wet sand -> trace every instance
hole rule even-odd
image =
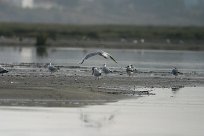
[[[117,101],[123,99],[129,98],[134,95],[139,97],[142,95],[155,95],[151,92],[151,88],[175,88],[189,87],[204,86],[204,79],[203,75],[189,73],[185,73],[176,77],[176,78],[169,73],[159,72],[139,72],[135,73],[129,78],[125,72],[125,69],[117,69],[111,74],[107,75],[103,75],[99,80],[91,75],[91,68],[87,67],[74,66],[70,67],[61,66],[59,71],[51,74],[47,69],[44,64],[18,64],[14,65],[6,65],[10,72],[1,76],[0,89],[0,105],[7,106],[37,106],[62,107],[75,106],[75,107],[94,104],[103,104],[107,102],[112,102]]]

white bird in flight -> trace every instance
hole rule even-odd
[[[101,50],[101,51],[94,52],[87,54],[80,64],[81,64],[87,59],[93,56],[98,55],[99,55],[105,58],[106,59],[110,58],[111,59],[116,63],[118,62],[108,53]]]

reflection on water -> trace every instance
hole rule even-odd
[[[204,52],[179,51],[167,51],[145,50],[130,50],[108,49],[102,49],[111,54],[118,62],[118,64],[113,63],[111,60],[107,60],[100,56],[95,56],[86,61],[82,66],[101,66],[105,63],[110,67],[125,67],[130,64],[133,64],[137,69],[154,70],[166,70],[171,71],[172,67],[176,67],[183,72],[187,71],[189,72],[200,73],[200,72],[204,73],[204,62],[203,64],[204,56]],[[72,48],[59,48],[49,47],[45,48],[27,47],[10,47],[2,46],[0,49],[0,62],[3,63],[47,63],[52,62],[57,65],[66,65],[70,66],[73,65],[77,67],[86,54],[100,49],[88,48],[90,49]]]
[[[54,136],[58,135],[65,136],[69,135],[74,136],[133,136],[137,135],[142,136],[192,136],[203,136],[204,132],[204,87],[197,87],[193,88],[189,87],[190,88],[180,88],[179,93],[172,95],[177,97],[171,97],[172,93],[171,89],[157,88],[159,89],[154,88],[153,91],[156,95],[145,96],[140,98],[131,97],[131,99],[122,100],[117,102],[101,105],[89,106],[81,108],[48,108],[26,107],[0,107],[0,135],[5,136],[13,136],[11,135],[20,136],[25,135],[34,136],[38,135],[49,136]]]
[[[80,119],[82,122],[84,127],[100,128],[104,128],[103,127],[112,123],[113,123],[115,116],[115,115],[116,114],[112,113],[105,115],[93,115],[95,116],[88,114],[90,113],[86,113],[82,111],[81,111],[80,115]]]
[[[48,55],[46,47],[36,47],[36,53],[38,57],[47,57]]]
[[[21,59],[19,60],[24,59],[26,61],[32,61],[32,53],[33,55],[32,49],[28,47],[29,48],[19,48],[19,50],[17,48],[16,51],[19,51],[21,57],[22,58],[14,58],[17,59]]]
[[[172,92],[176,93],[178,91],[185,86],[176,86],[171,88]]]

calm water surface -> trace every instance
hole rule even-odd
[[[0,107],[0,135],[5,136],[56,136],[60,135],[61,136],[133,136],[137,135],[142,136],[204,136],[204,87],[196,87],[194,88],[181,88],[180,90],[162,89],[153,89],[153,93],[157,95],[138,97],[135,96],[130,99],[119,101],[115,103],[110,103],[105,105],[95,106],[90,106],[79,108],[48,108],[26,107]]]
[[[200,72],[204,73],[204,52],[182,51],[172,51],[140,50],[130,50],[108,49],[102,49],[108,52],[119,62],[116,64],[110,60],[106,60],[100,56],[95,56],[91,58],[84,62],[83,66],[100,66],[105,63],[110,67],[124,67],[129,64],[133,64],[136,68],[140,69],[153,70],[168,70],[173,68],[171,67],[176,67],[181,70],[189,72]],[[0,63],[9,63],[7,64],[16,63],[47,63],[51,62],[57,65],[68,65],[66,66],[74,65],[74,66],[78,65],[87,53],[95,51],[100,49],[93,49],[95,48],[90,49],[72,48],[52,48],[54,47],[47,48],[25,47],[8,47],[4,46],[0,48]]]
[[[56,135],[65,136],[133,136],[137,135],[142,136],[204,136],[204,88],[200,87],[190,88],[186,87],[178,90],[164,89],[153,89],[153,93],[157,94],[155,95],[139,97],[134,96],[129,99],[103,105],[90,106],[78,108],[50,108],[28,107],[0,107],[0,135],[5,136],[58,136]],[[129,64],[135,65],[137,69],[150,70],[161,70],[168,71],[175,66],[179,68],[180,70],[188,72],[197,72],[204,73],[204,52],[178,51],[166,51],[144,50],[128,50],[104,49],[108,52],[119,62],[116,64],[110,60],[106,60],[99,56],[95,56],[84,62],[83,66],[100,66],[104,63],[111,67],[124,67]],[[98,49],[63,48],[46,48],[46,49],[31,47],[0,47],[0,63],[5,63],[9,64],[18,63],[46,63],[51,62],[57,65],[78,66],[83,57],[88,53]]]

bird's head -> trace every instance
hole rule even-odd
[[[129,65],[127,66],[126,67],[126,68],[130,68],[132,66]]]
[[[95,67],[92,67],[92,74],[93,76],[94,72]]]
[[[175,68],[174,66],[173,69],[177,70],[176,66]]]

